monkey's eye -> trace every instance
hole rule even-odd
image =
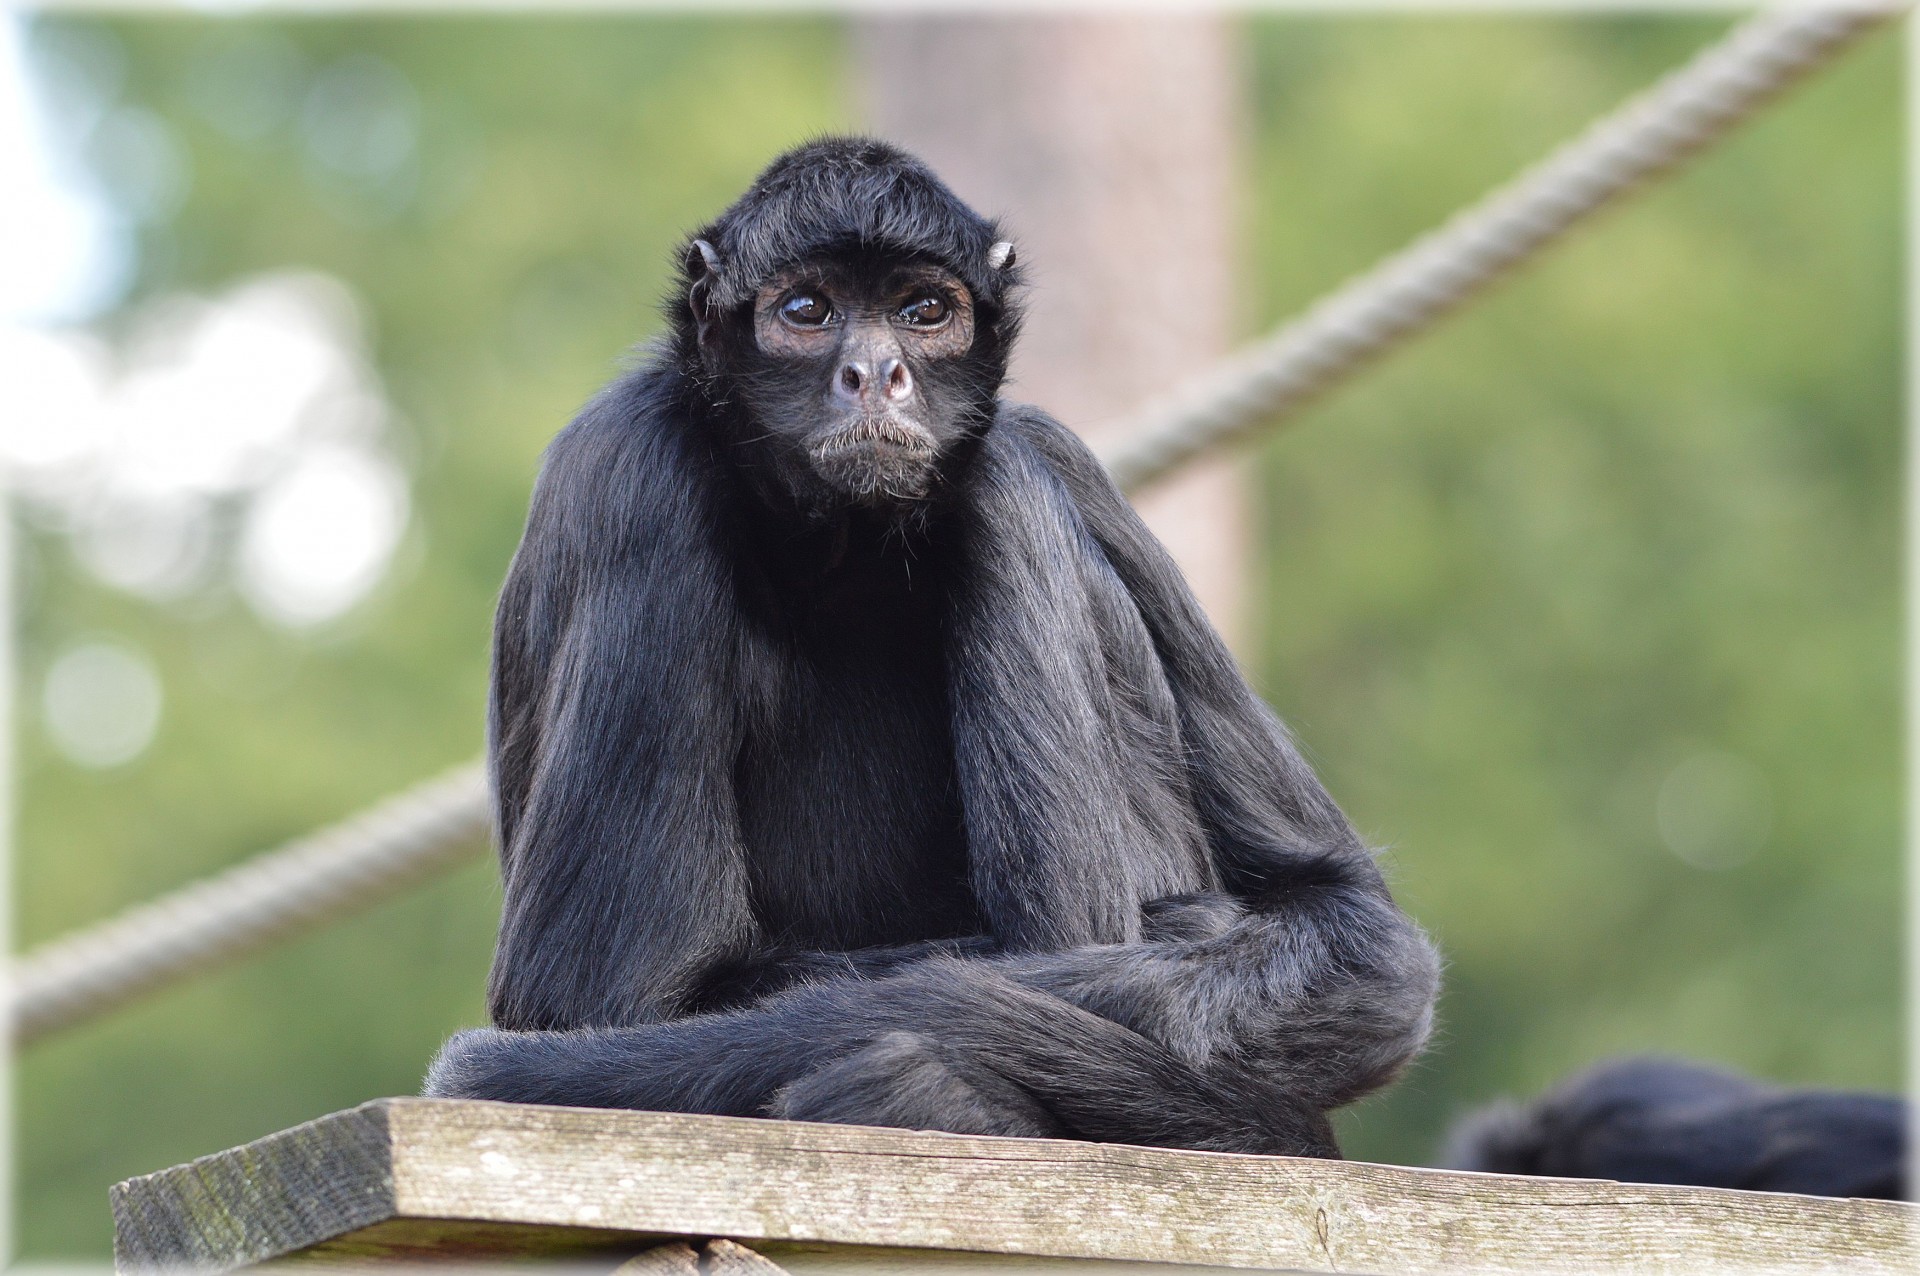
[[[899,313],[903,322],[916,327],[936,327],[948,318],[949,308],[947,302],[936,296],[929,295],[917,299],[904,306]]]
[[[781,304],[780,313],[785,320],[794,325],[806,327],[825,325],[833,316],[832,306],[823,298],[809,293],[801,292],[791,295]]]

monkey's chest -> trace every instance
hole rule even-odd
[[[966,879],[966,853],[953,759],[950,720],[935,634],[916,623],[902,623],[891,633],[827,634],[791,653],[773,706],[745,741],[736,779],[756,916],[768,936],[804,946],[847,948],[977,933],[982,927]]]

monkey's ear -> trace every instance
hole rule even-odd
[[[692,281],[688,293],[689,306],[695,321],[698,340],[704,345],[718,316],[711,296],[713,287],[721,270],[722,262],[717,250],[706,240],[694,240],[688,251],[685,266]]]
[[[993,244],[988,252],[987,261],[989,268],[995,271],[1001,271],[1014,265],[1016,258],[1016,249],[1011,241],[1002,240]]]
[[[712,244],[702,239],[697,239],[692,242],[688,252],[687,263],[690,273],[716,275],[720,272],[722,264],[720,256]]]

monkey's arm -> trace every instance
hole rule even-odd
[[[1001,425],[1014,427],[1039,450],[1069,489],[1085,527],[1128,592],[1148,630],[1175,698],[1195,796],[1229,884],[1239,893],[1256,894],[1306,873],[1314,881],[1345,879],[1385,889],[1362,842],[1295,747],[1285,727],[1247,685],[1236,664],[1193,597],[1178,568],[1081,441],[1042,412],[1023,406],[1005,410]]]
[[[1322,1093],[1335,1104],[1378,1085],[1416,1051],[1428,1032],[1438,985],[1438,958],[1422,932],[1395,906],[1373,857],[1301,755],[1284,726],[1247,684],[1167,554],[1080,440],[1040,412],[1020,407],[1002,415],[1042,453],[1067,485],[1090,534],[1134,601],[1156,648],[1176,703],[1188,778],[1222,882],[1247,912],[1277,927],[1270,987],[1294,987],[1313,1002],[1341,1010],[1292,1045],[1323,1067]]]
[[[752,928],[730,771],[738,740],[732,694],[729,584],[697,470],[630,387],[617,387],[558,438],[550,450],[496,619],[490,750],[502,847],[503,914],[489,991],[492,1018],[504,1028],[566,1028],[640,1023],[672,1016],[695,991],[706,967],[749,942]]]
[[[1067,488],[1036,449],[996,424],[967,466],[957,500],[945,643],[955,774],[963,809],[970,884],[989,931],[1010,952],[1046,952],[1135,941],[1143,937],[1143,904],[1212,882],[1199,832],[1168,761],[1178,749],[1168,699],[1139,621],[1124,613],[1128,602],[1087,536]],[[1149,706],[1115,683],[1115,651],[1120,648],[1156,687]]]

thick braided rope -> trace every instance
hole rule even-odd
[[[1907,7],[1901,2],[1777,10],[1754,17],[1529,169],[1405,249],[1337,289],[1296,318],[1141,413],[1103,460],[1122,489],[1138,490],[1208,451],[1284,422],[1320,395],[1427,328],[1609,204],[1712,144],[1764,105]]]
[[[151,991],[237,959],[365,907],[470,858],[483,846],[490,819],[482,767],[470,764],[387,799],[356,816],[36,950],[11,965],[11,1029],[17,1046],[108,1012]]]
[[[1753,19],[1507,186],[1311,308],[1303,317],[1223,364],[1218,372],[1149,411],[1108,464],[1122,487],[1139,488],[1205,451],[1282,420],[1317,395],[1432,323],[1607,203],[1716,140],[1748,115],[1905,7],[1897,3],[1776,11]],[[406,791],[354,818],[36,950],[12,964],[9,983],[13,1041],[21,1045],[98,1016],[146,994],[359,910],[465,860],[478,849],[488,821],[483,775],[474,765]]]

